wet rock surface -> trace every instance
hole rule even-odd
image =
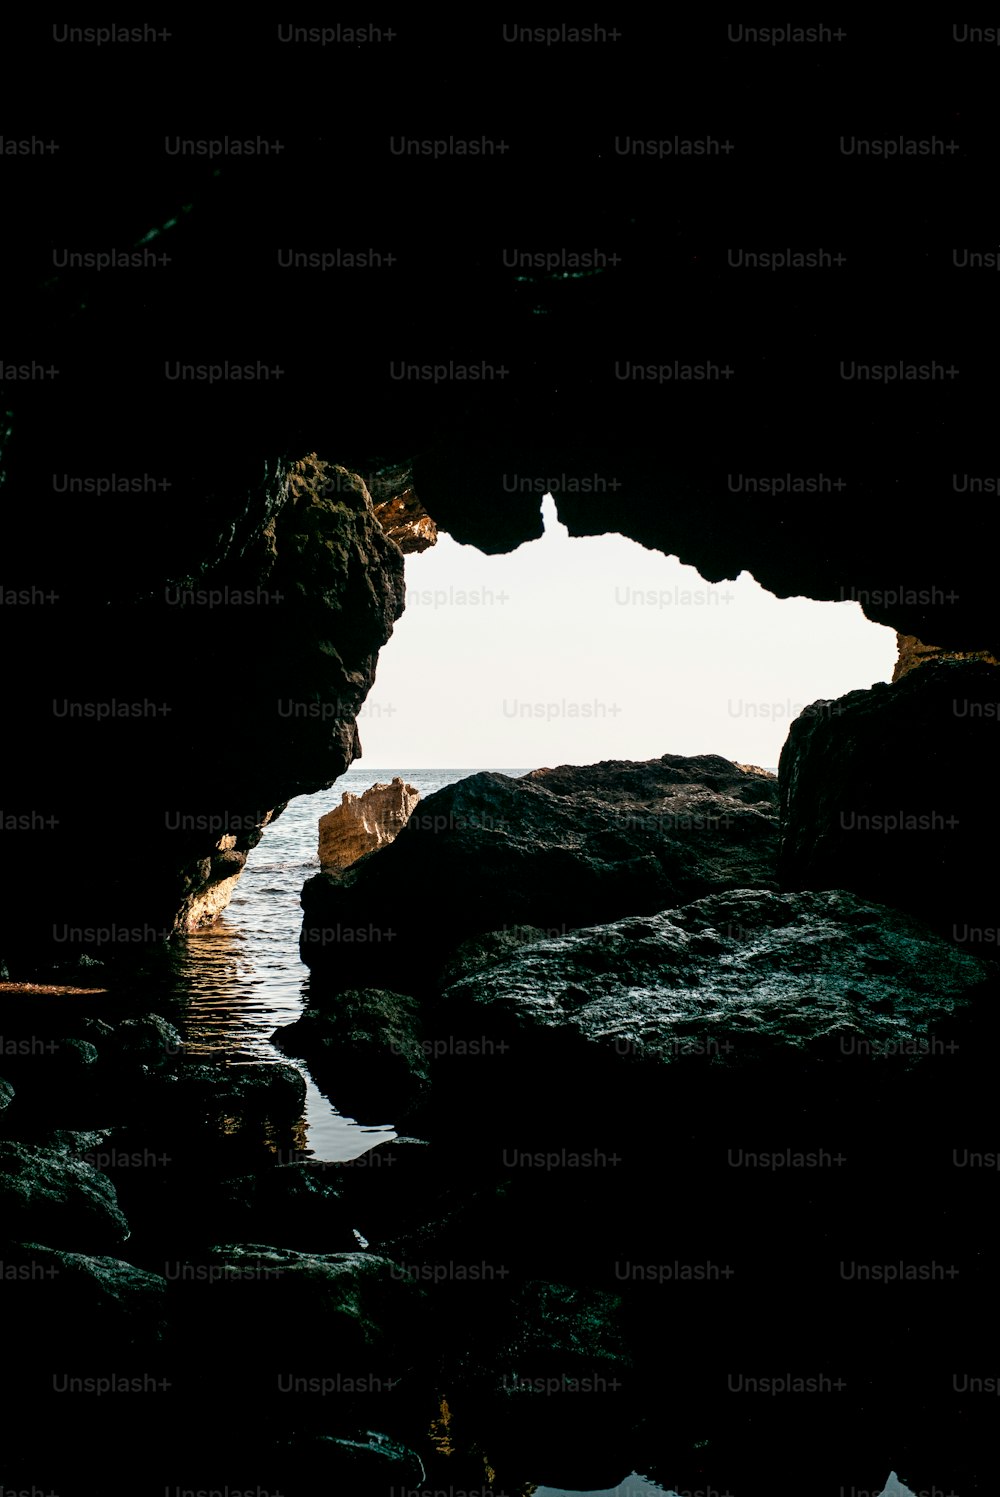
[[[429,1085],[427,1050],[423,1038],[423,1019],[418,1002],[408,995],[370,989],[346,991],[320,1006],[306,1008],[298,1020],[273,1032],[272,1041],[288,1054],[306,1059],[317,1082],[361,1121],[403,1117]]]
[[[150,1013],[125,1020],[113,1028],[105,1026],[107,1032],[104,1042],[105,1052],[110,1060],[125,1067],[148,1067],[158,1069],[173,1064],[184,1051],[182,1038],[175,1026],[158,1014]]]
[[[186,1056],[170,1017],[108,997],[17,999],[4,1027],[9,1040],[38,1041],[15,1064],[18,1090],[4,1117],[60,1178],[82,1168],[107,1181],[131,1236],[98,1246],[64,1207],[0,1247],[0,1295],[26,1308],[9,1345],[25,1349],[3,1397],[50,1409],[77,1438],[116,1394],[68,1399],[53,1389],[53,1371],[145,1378],[126,1436],[138,1448],[171,1418],[182,1458],[207,1473],[227,1439],[198,1416],[224,1383],[242,1416],[239,1450],[225,1458],[275,1472],[276,1490],[314,1490],[316,1470],[376,1492],[419,1479],[437,1485],[523,1491],[534,1481],[586,1491],[595,1479],[611,1488],[633,1468],[680,1492],[721,1480],[733,1492],[748,1460],[794,1491],[785,1401],[731,1398],[726,1378],[819,1366],[846,1381],[839,1415],[853,1428],[873,1397],[886,1408],[920,1363],[920,1332],[904,1294],[877,1301],[881,1328],[896,1355],[873,1374],[866,1329],[873,1307],[850,1264],[955,1264],[948,1303],[967,1318],[988,1289],[991,1260],[978,1247],[992,1176],[955,1162],[991,1145],[990,1061],[998,1038],[991,967],[907,915],[849,892],[727,889],[680,906],[556,934],[524,922],[472,935],[446,952],[428,999],[384,988],[315,992],[302,1020],[284,1030],[337,1102],[380,1095],[395,1108],[414,1086],[414,1137],[387,1141],[350,1164],[293,1163],[304,1081],[295,1066],[216,1064]],[[891,1430],[892,1459],[926,1471],[949,1440],[901,1421]],[[52,1086],[54,1057],[70,1039],[93,1050],[83,1087]],[[821,1399],[796,1413],[796,1442],[822,1439],[826,1410]],[[843,1466],[848,1487],[864,1454],[856,1440]],[[33,1329],[44,1312],[58,1327],[39,1341]],[[66,1268],[92,1254],[114,1266]],[[936,1211],[912,1210],[930,1194]]]
[[[835,1052],[842,1037],[862,1041],[876,1051],[894,1043],[918,1048],[936,1025],[948,1020],[991,975],[991,966],[944,943],[919,922],[845,892],[777,894],[734,891],[652,916],[636,917],[536,944],[444,992],[442,1011],[450,1016],[467,1004],[490,1026],[514,1034],[556,1028],[629,1056],[668,1065],[682,1058],[687,1041],[693,1054],[712,1054],[735,1070],[785,1053],[790,1059]],[[720,1050],[721,1040],[734,1040],[732,1062]]]
[[[487,1121],[503,1097],[533,1087],[532,1116],[587,1118],[590,1095],[602,1098],[602,1133],[611,1136],[620,1107],[646,1119],[682,1116],[689,1106],[710,1113],[712,1130],[727,1127],[746,1105],[770,1119],[788,1107],[832,1108],[840,1090],[853,1084],[868,1094],[891,1062],[899,1076],[947,1045],[968,1054],[973,1026],[988,1023],[996,967],[948,944],[917,920],[842,891],[792,894],[734,890],[651,916],[635,917],[534,944],[446,989],[427,1028],[438,1040],[434,1087],[460,1087],[455,1105]],[[572,1093],[551,1094],[549,1077],[572,1076]],[[529,1133],[509,1118],[503,1127],[507,1137]]]
[[[3,1274],[6,1289],[17,1288],[17,1302],[5,1316],[5,1339],[8,1351],[36,1363],[50,1358],[92,1356],[96,1344],[106,1353],[156,1350],[166,1333],[166,1282],[162,1277],[115,1257],[57,1250],[37,1243],[8,1243],[3,1248]]]
[[[330,986],[356,986],[359,974],[386,973],[403,992],[423,983],[459,943],[489,931],[529,924],[553,932],[670,906],[720,888],[775,886],[777,779],[763,771],[745,769],[712,755],[688,759],[668,754],[659,760],[539,770],[517,780],[493,772],[473,775],[424,799],[393,844],[341,876],[320,872],[303,889],[302,959]]]
[[[165,1079],[169,1091],[182,1093],[181,1106],[216,1114],[221,1112],[231,1115],[235,1122],[249,1121],[263,1113],[296,1117],[300,1116],[306,1093],[305,1077],[293,1064],[273,1062],[255,1063],[249,1062],[224,1066],[190,1063],[178,1069]]]
[[[4,1234],[20,1240],[37,1241],[53,1246],[100,1253],[119,1247],[129,1236],[129,1226],[119,1207],[112,1182],[92,1166],[57,1149],[28,1145],[8,1139],[0,1141],[0,1210]]]

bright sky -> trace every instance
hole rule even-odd
[[[569,538],[548,495],[543,502],[545,536],[506,555],[488,556],[443,534],[434,548],[406,558],[407,607],[380,655],[375,685],[359,717],[365,764],[380,768],[531,767],[712,752],[743,763],[775,768],[790,720],[807,704],[890,679],[896,656],[895,632],[866,620],[859,604],[775,599],[744,572],[736,582],[709,584],[692,568],[620,536]]]

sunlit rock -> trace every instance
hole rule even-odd
[[[360,795],[344,791],[341,804],[319,819],[319,857],[323,868],[342,869],[348,867],[365,855],[391,843],[406,824],[421,795],[414,786],[405,784],[401,777],[395,777],[390,784],[376,783]]]
[[[896,681],[918,666],[940,660],[956,660],[981,661],[995,666],[1000,664],[1000,660],[988,650],[962,651],[926,644],[915,636],[897,633],[898,656],[891,680]]]

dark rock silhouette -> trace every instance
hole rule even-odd
[[[919,913],[952,939],[994,955],[1000,936],[992,881],[982,868],[993,822],[982,792],[995,762],[1000,732],[1000,674],[989,663],[944,660],[920,665],[890,685],[882,684],[834,700],[814,703],[792,722],[780,761],[782,831],[779,867],[783,886],[793,888],[848,888],[874,900]]]
[[[323,981],[344,986],[371,985],[373,978],[404,991],[427,982],[448,952],[470,937],[512,926],[531,925],[552,933],[637,912],[652,912],[725,887],[774,887],[777,781],[773,775],[710,755],[693,758],[667,755],[657,760],[542,769],[517,780],[497,773],[479,773],[423,799],[394,843],[339,876],[320,872],[303,889],[302,958]]]

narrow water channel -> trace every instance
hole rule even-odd
[[[274,1029],[297,1020],[309,996],[309,972],[299,959],[298,942],[302,916],[299,896],[303,883],[318,870],[318,823],[320,816],[340,803],[342,792],[361,793],[375,782],[388,782],[397,774],[420,790],[422,797],[477,771],[472,769],[428,770],[353,768],[330,789],[295,799],[266,832],[251,855],[230,905],[213,927],[178,940],[172,963],[179,1020],[187,1055],[242,1061],[272,1062],[286,1059],[270,1041]],[[306,1157],[332,1161],[353,1159],[384,1139],[396,1137],[391,1119],[375,1114],[358,1118],[344,1115],[317,1087],[303,1062],[295,1062],[306,1076],[308,1090],[304,1118]],[[517,769],[501,771],[516,776],[526,771]]]

